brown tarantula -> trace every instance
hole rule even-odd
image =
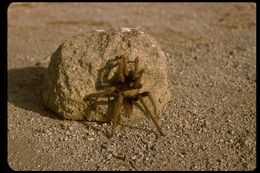
[[[85,99],[98,99],[99,97],[103,97],[108,96],[110,100],[110,96],[114,97],[116,102],[114,106],[114,115],[112,121],[112,130],[110,135],[110,139],[114,135],[115,129],[117,124],[119,120],[120,112],[122,105],[124,108],[126,118],[127,117],[131,117],[133,110],[133,106],[135,102],[140,101],[144,109],[155,125],[155,126],[162,136],[164,135],[161,128],[157,122],[158,117],[156,106],[152,96],[150,92],[146,91],[141,93],[138,92],[141,87],[142,87],[141,80],[144,70],[137,71],[139,61],[138,57],[135,58],[134,63],[134,69],[129,71],[127,64],[127,60],[125,56],[121,56],[116,58],[120,61],[118,62],[119,68],[119,73],[116,77],[114,81],[112,81],[109,88],[102,92],[88,95]],[[149,109],[144,101],[143,97],[147,96],[152,104],[154,108],[154,113],[157,119],[153,116]]]

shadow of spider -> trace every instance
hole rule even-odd
[[[107,109],[106,115],[112,115],[111,119],[112,121],[112,129],[109,138],[113,137],[115,130],[120,118],[120,113],[123,106],[124,112],[123,116],[129,118],[132,114],[134,105],[140,109],[150,118],[161,135],[164,135],[161,128],[158,123],[159,117],[157,113],[157,109],[151,93],[147,91],[140,93],[139,91],[142,87],[141,80],[144,73],[144,69],[138,70],[139,57],[136,57],[134,61],[128,61],[125,56],[117,56],[116,58],[107,62],[104,68],[100,69],[98,72],[98,77],[99,81],[96,82],[96,86],[97,90],[102,90],[101,92],[90,94],[83,99],[89,103],[90,110],[98,111],[97,110],[95,105],[106,104],[114,109]],[[154,108],[154,117],[147,105],[144,101],[143,97],[148,97],[152,104]],[[119,71],[109,80],[109,75],[113,68],[118,66]],[[127,63],[132,63],[130,62],[134,63],[134,69],[130,70]],[[107,101],[100,101],[99,98],[107,98]],[[141,106],[136,106],[139,100]]]

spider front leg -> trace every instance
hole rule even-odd
[[[118,80],[123,83],[124,81],[125,83],[124,69],[124,65],[122,57],[119,61],[119,73]]]
[[[137,76],[137,70],[139,61],[139,57],[137,56],[134,61],[135,66],[134,67],[134,77]]]
[[[131,71],[132,75],[132,80],[134,81],[132,85],[134,85],[131,87],[136,88],[141,88],[142,86],[140,82],[141,82],[142,74],[143,76],[144,71],[143,69],[139,71],[137,70],[139,61],[139,57],[136,57],[134,61],[135,66],[134,67],[133,71]]]
[[[123,68],[124,76],[128,76],[129,72],[127,64],[127,60],[125,56],[122,57],[123,65],[124,70]]]
[[[140,82],[141,82],[141,79],[144,72],[143,68],[142,70],[137,73],[137,76],[133,76],[134,81],[135,79],[133,86],[133,88],[138,88],[138,86],[142,86]],[[135,72],[134,73],[135,75]]]
[[[112,120],[112,128],[111,133],[109,137],[110,138],[112,138],[114,134],[116,126],[118,122],[120,114],[121,107],[124,99],[124,97],[122,93],[119,93],[117,99],[117,101],[114,108],[114,116]]]
[[[133,75],[133,79],[136,80],[137,80],[138,76],[138,73],[141,73],[139,72],[138,71],[139,57],[136,57],[134,61],[134,66]]]
[[[161,128],[154,117],[152,115],[150,111],[146,105],[141,95],[138,95],[138,101],[139,99],[141,103],[145,109],[145,111],[146,111],[148,115],[152,120],[155,125],[155,126],[162,136],[165,136],[164,133],[163,133]]]
[[[113,94],[116,90],[116,89],[114,86],[102,92],[91,94],[87,95],[84,99],[85,101],[91,99],[97,100],[100,96],[101,97]]]
[[[119,62],[119,81],[121,82],[125,82],[125,76],[128,76],[129,72],[127,65],[127,61],[125,56],[121,56],[120,58],[121,58]]]

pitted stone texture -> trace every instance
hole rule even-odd
[[[81,120],[96,121],[105,122],[110,121],[113,116],[113,107],[114,101],[107,102],[107,98],[101,98],[97,105],[83,100],[85,96],[94,93],[104,91],[101,86],[102,82],[106,79],[104,76],[108,76],[108,80],[118,73],[117,61],[114,60],[116,56],[125,55],[131,62],[139,55],[139,70],[144,68],[145,72],[141,82],[143,85],[139,92],[150,91],[155,101],[159,112],[171,97],[168,89],[167,74],[166,58],[160,47],[153,38],[143,32],[136,29],[126,28],[119,29],[99,30],[84,34],[77,35],[61,44],[57,50],[53,53],[46,73],[44,79],[44,83],[43,98],[46,106],[66,119]],[[133,116],[129,118],[133,120],[142,117],[146,117],[139,104],[134,109]],[[153,112],[153,108],[148,98],[144,98],[151,112]],[[109,71],[112,63],[115,67]],[[130,67],[133,67],[133,63],[129,63]],[[110,73],[105,75],[106,70]]]

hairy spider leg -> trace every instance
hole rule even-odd
[[[139,99],[141,103],[145,109],[148,114],[149,117],[151,118],[157,129],[163,137],[164,136],[165,136],[163,132],[162,131],[161,127],[159,125],[152,115],[150,111],[147,107],[141,95],[138,95],[138,101]]]
[[[157,113],[157,108],[153,98],[150,92],[146,91],[147,92],[144,92],[138,95],[144,96],[142,97],[148,96],[148,97],[152,104],[154,108],[154,113],[159,120],[159,117]]]
[[[123,59],[120,59],[119,62],[119,76],[118,77],[119,81],[123,83],[124,82],[125,82],[124,70],[124,66]]]
[[[111,133],[109,137],[110,138],[112,138],[114,134],[116,126],[118,122],[120,114],[120,110],[123,103],[124,98],[122,93],[119,93],[117,99],[117,101],[114,108],[114,116],[112,120],[112,128]]]
[[[138,71],[137,68],[138,70],[139,57],[137,56],[134,61],[134,66],[133,75],[133,79],[136,80],[138,78],[137,73],[138,75]]]
[[[115,90],[116,92],[116,86],[115,88],[114,86],[102,92],[91,94],[85,97],[87,98],[84,99],[92,98],[95,97],[93,98],[98,99],[100,97],[110,95],[114,93]]]
[[[122,59],[123,63],[123,66],[124,76],[128,76],[129,75],[129,71],[127,65],[127,61],[125,56],[122,57],[123,61]]]
[[[152,104],[154,108],[154,113],[159,120],[159,115],[157,114],[157,110],[156,105],[152,96],[150,92],[148,92],[148,97]]]
[[[139,73],[138,76],[133,85],[133,88],[135,88],[140,85],[141,79],[144,72],[143,68]]]
[[[154,108],[154,113],[156,116],[158,120],[159,118],[159,117],[157,113],[157,108],[153,98],[150,92],[146,91],[145,92],[138,94],[141,95],[143,97],[148,96],[148,97],[152,104]]]

